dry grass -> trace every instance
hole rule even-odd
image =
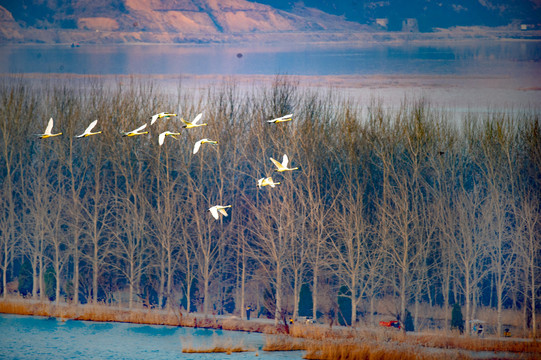
[[[292,338],[288,336],[284,335],[274,335],[266,337],[266,342],[262,350],[267,351],[291,351],[306,350],[307,346],[305,341],[298,338]]]
[[[310,344],[304,358],[307,359],[325,359],[372,360],[382,359],[391,360],[438,360],[443,358],[459,360],[466,359],[470,359],[470,357],[460,352],[444,352],[430,352],[419,347],[403,346],[399,346],[392,344],[385,344],[381,345],[372,343],[323,341],[325,342],[317,342]]]
[[[213,341],[211,345],[207,347],[195,347],[193,344],[193,337],[183,337],[181,340],[184,345],[183,345],[182,353],[225,353],[229,355],[233,353],[246,352],[252,352],[256,349],[249,348],[245,348],[242,342],[233,345],[233,341],[231,338],[223,339],[213,336]]]
[[[435,335],[419,335],[421,336],[408,337],[408,342],[428,347],[447,349],[459,349],[473,351],[509,352],[512,353],[532,353],[541,354],[541,342],[535,341],[502,340],[494,339],[486,339],[474,337]]]
[[[230,347],[214,346],[216,347],[208,348],[197,349],[193,348],[183,348],[182,352],[185,353],[225,353],[229,355],[233,353],[244,352],[255,351],[253,350],[245,349],[241,347],[237,346],[238,347]]]

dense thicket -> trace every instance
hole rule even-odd
[[[362,105],[331,90],[306,89],[283,77],[277,77],[273,84],[248,88],[226,83],[200,90],[177,88],[161,89],[149,82],[28,83],[22,80],[5,81],[0,88],[1,208],[0,226],[2,286],[4,296],[11,282],[18,280],[18,291],[33,297],[70,300],[75,303],[98,301],[131,305],[135,302],[209,312],[240,312],[249,305],[279,318],[288,313],[297,317],[302,288],[302,312],[306,312],[306,296],[312,297],[309,307],[314,316],[335,316],[343,323],[353,324],[361,316],[372,322],[376,300],[393,297],[400,320],[411,310],[417,327],[420,303],[449,307],[457,302],[465,306],[466,327],[480,305],[497,308],[499,316],[504,308],[524,309],[525,319],[534,324],[540,289],[540,247],[541,125],[538,114],[518,112],[471,114],[460,120],[420,99],[405,100],[399,109],[389,110],[377,100]],[[202,111],[204,127],[183,130],[179,118],[161,119],[151,126],[149,135],[122,138],[119,131],[135,129],[159,111],[174,112],[189,120]],[[274,174],[270,156],[281,161],[283,154],[289,155],[290,165],[300,170]],[[63,131],[63,136],[40,140],[33,134],[42,132],[51,116],[55,121],[54,131]],[[217,204],[232,205],[228,216],[216,221],[206,209]],[[81,139],[75,138],[96,118],[101,134]],[[203,145],[198,154],[191,154],[194,143],[203,137],[219,141],[218,145]],[[271,175],[281,185],[257,189],[257,179]],[[182,132],[178,139],[169,138],[159,147],[157,135],[163,131]],[[293,112],[292,122],[270,125],[266,120]]]

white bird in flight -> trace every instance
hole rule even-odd
[[[283,158],[282,163],[280,163],[276,160],[271,157],[270,160],[273,162],[277,169],[274,170],[278,172],[291,171],[299,169],[298,167],[293,168],[289,168],[287,167],[288,163],[288,158],[286,154],[284,154]]]
[[[206,123],[198,124],[198,123],[202,116],[202,113],[199,113],[194,119],[192,122],[189,122],[181,118],[181,121],[185,123],[186,124],[182,127],[184,128],[188,128],[186,129],[197,127],[204,126],[208,125]]]
[[[142,130],[146,128],[147,124],[145,122],[145,124],[134,130],[127,132],[122,132],[122,136],[128,136],[128,137],[140,135],[148,134],[148,131],[142,132]]]
[[[92,130],[96,125],[98,120],[96,119],[95,121],[91,122],[89,126],[86,129],[81,135],[77,135],[76,138],[81,138],[90,136],[102,133],[102,131],[95,132],[91,132]]]
[[[57,136],[62,135],[62,132],[54,134],[52,133],[53,123],[53,119],[52,116],[49,120],[49,121],[44,133],[42,134],[38,134],[39,138],[43,139]]]
[[[284,116],[269,120],[266,121],[269,123],[278,123],[285,122],[293,120],[292,119],[293,114],[287,114],[289,115],[284,115]]]
[[[281,184],[279,183],[281,182],[274,182],[271,176],[266,178],[262,178],[258,180],[258,187],[260,188],[266,186],[270,186],[273,188],[277,185]]]
[[[219,213],[220,213],[224,216],[228,216],[227,212],[224,210],[227,208],[233,207],[230,205],[223,206],[219,205],[216,205],[212,207],[207,210],[210,211],[213,217],[217,220],[219,219]]]
[[[180,135],[180,133],[177,133],[166,131],[159,134],[159,138],[158,141],[160,146],[162,146],[165,140],[166,135],[167,136],[170,136],[176,139],[175,135],[176,136]]]
[[[216,144],[219,142],[211,140],[205,138],[198,141],[194,144],[193,153],[194,154],[196,154],[199,150],[201,145],[207,143],[212,144]]]
[[[150,126],[151,125],[153,125],[156,120],[163,118],[167,118],[177,116],[177,114],[161,112],[160,113],[152,115],[151,120]]]

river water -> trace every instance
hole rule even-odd
[[[265,342],[265,336],[258,333],[237,332],[217,330],[131,324],[125,323],[105,323],[69,320],[63,321],[52,318],[0,314],[0,359],[66,359],[70,358],[99,359],[143,359],[147,360],[162,359],[238,359],[254,359],[256,351],[227,355],[223,353],[203,354],[182,353],[183,347],[194,348],[209,348],[216,344],[241,344],[244,348],[257,350],[258,358],[265,359],[302,359],[302,352],[267,352],[260,350]]]
[[[189,79],[206,79],[204,85],[228,76],[244,79],[245,85],[255,78],[266,77],[270,79],[277,74],[297,76],[308,86],[336,87],[366,103],[372,98],[378,98],[395,107],[406,97],[424,97],[437,107],[462,113],[471,112],[532,110],[541,112],[541,41],[472,40],[468,41],[387,43],[377,44],[297,44],[276,46],[248,45],[210,45],[194,46],[172,45],[79,45],[0,45],[0,74],[33,74],[33,78],[45,75],[61,76],[65,74],[88,75],[137,75],[156,79],[173,88],[183,79],[183,86],[190,85]]]
[[[215,74],[240,75],[259,74],[267,75],[280,74],[321,76],[330,75],[394,75],[398,74],[476,76],[506,75],[527,78],[540,74],[541,42],[523,41],[477,41],[463,42],[421,43],[346,44],[261,46],[256,45],[244,46],[220,45],[206,46],[158,45],[83,45],[76,47],[65,45],[0,45],[0,73],[64,73],[87,74]]]

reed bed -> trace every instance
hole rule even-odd
[[[298,338],[292,338],[285,335],[272,335],[266,337],[266,342],[262,350],[267,351],[290,351],[307,350],[307,344],[305,341]]]
[[[248,352],[253,352],[257,349],[249,348],[245,347],[242,341],[239,343],[233,344],[233,340],[230,338],[223,339],[213,336],[213,340],[211,346],[200,346],[198,347],[194,345],[193,337],[190,336],[186,337],[182,337],[181,341],[183,345],[182,353],[224,353],[230,355],[233,353]]]
[[[337,342],[325,341],[323,342],[316,342],[310,344],[304,357],[306,359],[331,359],[336,360],[340,359],[357,360],[374,360],[378,359],[393,360],[423,360],[452,359],[459,360],[471,359],[471,357],[461,352],[431,352],[420,347],[408,346],[392,344],[384,344],[382,345],[370,343],[354,342]]]

